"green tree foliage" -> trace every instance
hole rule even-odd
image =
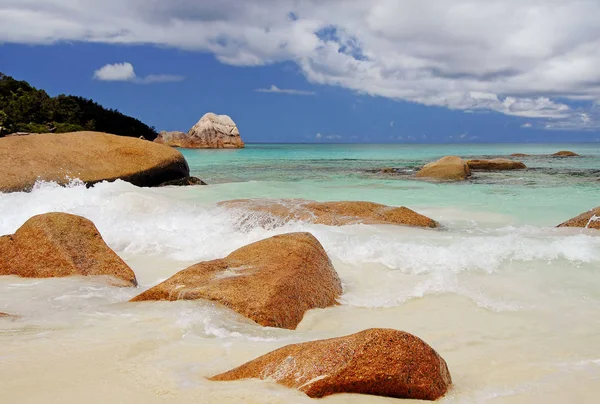
[[[18,81],[0,72],[0,125],[3,129],[3,134],[15,132],[45,133],[47,132],[62,133],[85,130],[105,132],[123,136],[138,137],[143,136],[150,141],[156,138],[157,134],[155,129],[146,125],[137,119],[124,115],[117,110],[107,109],[93,101],[82,97],[62,95],[51,97],[44,91],[35,88],[25,81]]]

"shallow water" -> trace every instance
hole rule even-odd
[[[76,182],[67,188],[42,183],[31,193],[0,194],[0,234],[11,234],[32,215],[50,211],[63,211],[82,215],[94,221],[108,244],[136,271],[140,288],[112,288],[102,279],[55,279],[37,280],[0,277],[0,310],[20,316],[17,320],[0,319],[0,402],[15,403],[113,402],[132,403],[306,403],[314,401],[294,390],[261,381],[222,383],[206,381],[208,377],[286,344],[344,335],[372,327],[392,327],[413,333],[432,345],[447,361],[455,384],[442,402],[543,403],[595,403],[600,392],[600,231],[554,228],[556,224],[600,204],[600,149],[589,145],[530,145],[416,146],[372,146],[252,145],[243,151],[183,151],[195,175],[214,185],[205,187],[142,189],[120,181],[87,189]],[[338,307],[309,311],[296,331],[263,328],[217,305],[205,302],[126,303],[130,298],[193,263],[221,257],[250,242],[289,231],[310,231],[322,242],[343,281],[344,291]],[[409,207],[442,222],[444,230],[358,225],[337,227],[292,222],[276,228],[262,228],[258,217],[215,206],[218,201],[247,197],[334,200],[366,200]],[[522,159],[531,169],[526,171],[480,174],[462,184],[438,184],[415,181],[404,174],[384,175],[372,171],[391,166],[403,172],[446,154],[493,156],[519,152],[549,154],[562,149],[577,151],[583,158],[557,159],[541,156]],[[395,399],[339,394],[321,401],[335,403],[393,403]]]

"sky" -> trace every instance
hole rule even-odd
[[[600,0],[401,0],[214,0],[0,0],[0,71],[56,95],[64,93],[83,96],[137,118],[159,130],[188,130],[206,112],[230,115],[237,124],[245,142],[439,143],[472,142],[600,142]]]

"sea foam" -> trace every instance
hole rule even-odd
[[[31,193],[0,194],[0,234],[11,234],[33,215],[54,211],[68,212],[86,217],[94,222],[109,245],[120,254],[131,255],[158,256],[184,262],[219,258],[247,244],[281,233],[303,231],[311,232],[319,239],[333,259],[351,265],[376,264],[408,274],[477,272],[488,273],[510,268],[519,263],[535,261],[549,263],[558,261],[575,265],[600,262],[600,237],[589,234],[574,234],[557,229],[525,227],[505,227],[481,230],[449,229],[442,231],[383,225],[356,225],[335,227],[298,222],[276,223],[265,221],[264,217],[235,209],[229,209],[202,202],[201,193],[198,200],[191,201],[181,198],[181,189],[143,189],[121,181],[98,184],[89,189],[74,180],[69,186],[63,187],[50,183],[38,183]]]

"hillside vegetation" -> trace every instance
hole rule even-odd
[[[156,130],[136,119],[125,115],[116,110],[105,108],[93,101],[82,97],[65,95],[50,97],[45,91],[36,89],[25,81],[19,81],[0,72],[0,136],[16,132],[43,133],[64,133],[84,130],[110,133],[123,136],[136,137],[142,136],[149,140],[153,140],[157,135]]]

